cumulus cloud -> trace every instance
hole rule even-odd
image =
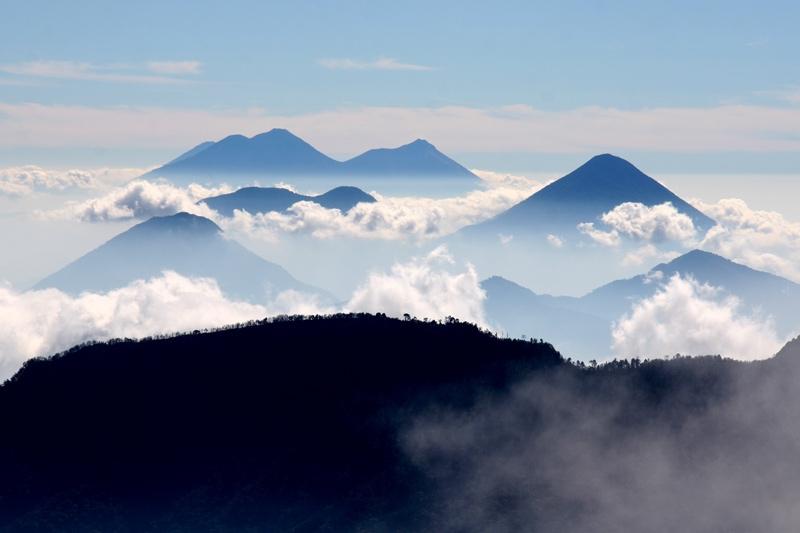
[[[48,169],[32,165],[16,167],[0,168],[0,195],[15,196],[29,195],[35,192],[50,191],[63,191],[73,189],[94,189],[106,184],[118,182],[129,179],[142,174],[145,170],[134,168],[121,168],[117,169],[105,168],[85,170],[77,169],[60,170]]]
[[[441,319],[450,316],[485,325],[483,303],[484,297],[475,268],[468,266],[460,272],[445,248],[440,247],[424,257],[396,264],[386,273],[372,273],[343,306],[323,304],[318,295],[289,290],[280,293],[272,300],[262,305],[233,300],[224,295],[215,280],[206,278],[189,278],[173,272],[165,272],[160,276],[147,280],[137,280],[124,287],[103,293],[84,292],[78,296],[70,296],[56,289],[37,290],[21,292],[0,285],[0,381],[10,376],[26,359],[61,351],[81,342],[121,337],[137,337],[213,327],[281,314],[328,314],[340,311],[383,312],[396,317],[408,313],[419,318]]]
[[[519,202],[531,194],[531,190],[505,187],[470,192],[463,196],[439,199],[420,197],[389,197],[373,194],[378,201],[373,203],[359,203],[344,214],[336,209],[327,209],[313,202],[304,201],[296,203],[286,212],[252,213],[236,210],[233,217],[217,221],[226,231],[243,233],[255,237],[270,240],[278,240],[281,233],[306,233],[318,238],[344,237],[392,240],[421,240],[439,237],[453,232],[465,226],[487,219]]]
[[[317,62],[325,68],[333,70],[393,70],[416,71],[427,71],[434,70],[433,67],[417,64],[401,62],[392,58],[385,57],[372,61],[364,61],[347,58],[333,58],[321,59]]]
[[[553,248],[561,248],[565,245],[563,239],[553,234],[549,234],[546,236],[546,240]]]
[[[707,203],[697,200],[692,201],[694,205],[716,220],[717,224],[708,231],[700,244],[701,248],[714,252],[757,269],[764,270],[800,282],[800,223],[787,220],[779,213],[752,209],[741,199],[728,198],[715,203]]]
[[[481,289],[477,273],[470,264],[463,272],[450,272],[447,267],[452,267],[454,261],[445,247],[440,246],[423,258],[416,258],[406,263],[396,263],[388,273],[371,273],[368,278],[354,293],[344,309],[348,311],[383,312],[393,316],[401,316],[405,313],[421,318],[441,319],[450,316],[485,326],[486,322],[484,314],[483,303],[486,297],[485,292]]]
[[[141,219],[174,214],[183,211],[213,218],[217,214],[204,204],[197,205],[198,200],[231,191],[229,187],[207,188],[193,183],[184,189],[164,182],[152,182],[144,180],[137,180],[110,191],[106,195],[81,202],[69,203],[63,208],[45,213],[45,217],[59,219],[74,219],[90,222],[96,222],[116,220]]]
[[[226,299],[213,279],[191,279],[172,272],[165,272],[162,276],[145,281],[136,281],[125,287],[104,293],[86,293],[73,297],[55,289],[17,292],[9,288],[0,287],[0,380],[8,377],[28,358],[57,352],[91,339],[100,340],[119,337],[141,337],[156,334],[219,326],[264,317],[269,311],[266,307]]]
[[[766,358],[776,353],[783,343],[778,337],[771,319],[740,314],[740,302],[735,297],[725,294],[719,289],[676,274],[651,297],[636,303],[629,314],[623,316],[613,326],[613,349],[616,354],[623,357],[640,356],[661,356],[679,353],[686,355],[703,355],[718,354],[734,358],[748,360]]]
[[[696,231],[692,219],[688,216],[680,212],[669,202],[653,206],[649,206],[636,202],[626,202],[603,214],[600,219],[607,230],[599,229],[592,222],[580,223],[578,229],[600,244],[614,247],[620,243],[620,237],[625,237],[635,241],[641,241],[659,243],[674,241],[690,244],[695,237]]]
[[[471,169],[471,172],[479,177],[488,187],[504,187],[529,190],[532,194],[542,188],[545,184],[538,180],[524,175],[504,173],[487,170],[477,169]]]

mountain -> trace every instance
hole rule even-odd
[[[34,289],[54,287],[75,295],[83,291],[106,291],[124,286],[135,280],[158,276],[163,270],[171,270],[187,276],[213,277],[228,296],[262,302],[271,295],[290,289],[324,295],[321,291],[298,281],[281,267],[263,259],[236,242],[225,237],[221,229],[209,219],[186,213],[179,213],[171,216],[154,217],[129,229],[39,282]]]
[[[579,308],[587,312],[613,319],[630,310],[630,303],[653,295],[663,282],[667,282],[674,274],[693,278],[699,282],[720,288],[740,299],[745,311],[766,313],[774,318],[780,334],[785,335],[796,331],[800,324],[800,285],[784,278],[750,268],[709,252],[698,250],[693,250],[669,262],[657,265],[647,273],[627,279],[614,281],[598,288],[581,298]]]
[[[536,338],[543,338],[552,343],[564,354],[586,360],[600,357],[611,345],[610,325],[606,319],[567,306],[563,307],[553,302],[554,298],[546,295],[539,295],[520,285],[498,276],[493,276],[481,282],[481,287],[487,295],[484,305],[486,315],[490,323],[513,337],[526,336]]]
[[[485,306],[488,321],[515,336],[526,335],[548,339],[565,354],[585,359],[607,357],[610,351],[612,323],[628,312],[636,302],[651,296],[674,275],[678,274],[718,288],[740,299],[743,313],[772,315],[778,335],[785,336],[800,333],[800,285],[775,275],[755,270],[709,252],[693,250],[667,263],[658,265],[646,273],[627,279],[613,281],[577,298],[536,294],[524,287],[499,277],[488,278],[481,285],[488,295]]]
[[[714,221],[680,198],[658,182],[645,174],[626,160],[609,154],[602,154],[594,157],[577,169],[533,194],[528,198],[489,220],[461,230],[469,234],[489,233],[494,238],[499,232],[522,238],[530,234],[534,235],[575,233],[578,224],[584,222],[597,222],[602,214],[625,202],[638,202],[650,206],[670,202],[678,211],[691,217],[696,227],[706,230],[714,225]]]
[[[494,531],[779,532],[795,531],[800,483],[800,361],[790,356],[746,364],[714,357],[615,362],[593,368],[567,364],[549,344],[501,339],[462,322],[404,321],[369,315],[340,315],[321,318],[290,317],[224,330],[165,338],[88,344],[51,358],[32,360],[0,388],[0,473],[0,531],[234,531],[472,533]]]
[[[349,175],[374,175],[408,177],[414,176],[433,177],[443,176],[454,177],[475,178],[474,174],[467,169],[439,151],[430,143],[422,139],[418,139],[413,142],[394,149],[383,148],[370,150],[343,163],[344,172]]]
[[[284,188],[264,187],[244,187],[232,193],[207,198],[198,203],[204,203],[216,211],[226,216],[232,216],[234,209],[244,210],[253,213],[263,213],[273,211],[283,212],[295,203],[301,201],[311,201],[329,209],[338,209],[344,213],[360,202],[371,203],[377,201],[374,197],[355,187],[342,186],[333,189],[323,194],[315,196],[302,195]]]
[[[285,129],[274,129],[250,138],[240,135],[232,135],[217,142],[201,144],[170,162],[148,173],[144,177],[165,177],[179,181],[202,181],[210,179],[238,183],[250,182],[258,178],[288,179],[303,178],[344,178],[348,177],[381,178],[399,177],[414,178],[465,178],[469,180],[478,180],[474,174],[440,152],[431,144],[421,139],[398,148],[371,150],[344,162],[333,159]]]

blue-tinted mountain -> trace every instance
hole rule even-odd
[[[333,189],[321,195],[313,196],[299,194],[284,188],[270,187],[244,187],[232,193],[207,198],[201,201],[216,211],[226,216],[231,216],[235,209],[247,211],[251,213],[263,213],[272,211],[283,212],[295,203],[302,201],[311,201],[329,209],[338,209],[344,213],[348,211],[357,204],[362,202],[369,203],[376,202],[375,198],[356,187],[342,186]]]
[[[345,171],[348,175],[373,175],[406,177],[419,176],[437,177],[442,176],[475,178],[474,174],[464,167],[438,150],[430,143],[422,139],[418,139],[413,142],[394,149],[384,148],[372,149],[343,163]]]
[[[800,333],[800,285],[775,275],[752,269],[709,252],[693,250],[667,263],[658,265],[645,274],[608,283],[579,298],[536,294],[524,287],[499,277],[490,278],[481,283],[488,296],[485,307],[489,322],[514,336],[525,335],[547,339],[566,354],[583,358],[608,356],[610,351],[612,323],[631,310],[636,303],[653,295],[676,274],[722,289],[722,296],[731,295],[739,299],[742,313],[773,317],[778,335],[785,336]]]
[[[562,354],[587,360],[602,356],[612,344],[608,320],[576,309],[559,306],[552,296],[537,294],[527,288],[499,276],[493,276],[481,282],[481,287],[487,295],[484,305],[487,318],[491,324],[513,337],[527,336],[533,338],[542,338],[553,344]]]
[[[760,312],[773,316],[780,334],[790,334],[800,327],[800,285],[782,277],[747,267],[710,252],[693,250],[669,262],[657,265],[646,274],[612,282],[596,289],[580,299],[579,309],[613,319],[630,310],[631,303],[654,294],[658,288],[676,274],[693,278],[698,282],[720,288],[740,299],[745,311]]]
[[[584,222],[597,222],[601,215],[626,202],[637,202],[650,206],[670,202],[678,211],[691,217],[696,227],[706,230],[714,225],[714,221],[683,200],[668,189],[624,159],[608,154],[602,154],[594,157],[577,169],[533,194],[525,200],[487,221],[465,229],[470,234],[488,232],[494,236],[499,232],[522,237],[529,234],[540,235],[548,233],[562,234],[575,231],[578,224]]]
[[[262,302],[282,291],[290,289],[326,296],[323,292],[296,280],[283,268],[262,258],[231,239],[226,238],[220,228],[210,219],[186,213],[179,213],[171,216],[154,217],[129,229],[39,282],[34,288],[57,288],[71,294],[77,294],[84,291],[106,291],[124,286],[135,280],[155,277],[167,269],[188,276],[214,278],[229,297],[257,302]]]
[[[274,129],[250,138],[240,135],[232,135],[217,142],[201,144],[170,162],[148,173],[145,177],[165,177],[178,181],[204,181],[213,180],[235,182],[252,181],[259,178],[287,179],[298,178],[344,178],[348,176],[366,178],[397,177],[416,178],[463,178],[469,180],[478,179],[471,172],[439,151],[429,142],[421,140],[393,149],[383,148],[369,151],[344,162],[336,160],[322,153],[308,143],[284,129]]]

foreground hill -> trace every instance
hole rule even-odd
[[[706,230],[714,225],[714,221],[624,159],[608,154],[603,154],[594,157],[572,172],[541,189],[525,200],[489,220],[462,230],[469,235],[488,234],[494,238],[498,232],[521,238],[551,234],[561,235],[574,234],[579,223],[597,221],[601,215],[626,202],[636,202],[651,206],[669,202],[680,212],[689,216],[697,228]]]
[[[466,324],[402,321],[367,315],[341,315],[328,318],[284,319],[204,334],[84,346],[48,360],[33,360],[0,389],[0,415],[5,433],[0,446],[0,530],[74,531],[499,531],[781,532],[797,530],[796,496],[800,491],[800,363],[796,341],[773,360],[746,365],[714,357],[610,364],[599,368],[581,368],[564,362],[549,345],[499,339]]]
[[[172,216],[154,217],[129,229],[39,282],[34,289],[57,288],[71,294],[77,294],[84,291],[103,292],[124,286],[135,280],[151,278],[166,270],[174,271],[186,276],[214,278],[227,295],[252,301],[264,301],[282,291],[293,290],[327,296],[324,292],[298,281],[280,266],[265,260],[236,242],[225,237],[221,229],[210,219],[186,213],[179,213]]]
[[[313,196],[300,194],[284,188],[272,187],[248,187],[242,188],[232,193],[209,197],[201,201],[216,211],[226,216],[232,216],[234,210],[243,210],[252,213],[264,213],[272,211],[285,211],[294,204],[301,201],[310,201],[329,209],[338,209],[344,213],[359,203],[373,203],[377,199],[356,187],[341,186],[333,189],[323,194]]]
[[[406,145],[391,149],[385,148],[370,150],[347,161],[338,161],[324,154],[300,138],[285,129],[274,129],[250,138],[240,135],[232,135],[216,142],[204,142],[166,164],[148,173],[146,177],[166,177],[176,181],[226,181],[239,184],[249,183],[258,178],[288,179],[303,178],[338,178],[357,177],[380,178],[441,178],[455,180],[478,181],[474,174],[441,152],[429,142],[419,139]]]

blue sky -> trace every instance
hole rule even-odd
[[[800,163],[800,125],[765,128],[782,109],[787,123],[800,109],[800,65],[795,56],[800,47],[800,4],[793,2],[504,2],[497,4],[482,2],[129,2],[28,2],[5,5],[0,23],[0,156],[10,164],[81,165],[153,165],[198,141],[221,136],[240,126],[246,134],[287,124],[327,152],[344,157],[368,147],[369,141],[389,143],[426,135],[471,166],[489,166],[503,170],[549,170],[570,165],[603,148],[607,137],[609,149],[669,172],[793,172]],[[475,134],[468,141],[456,135],[470,120],[435,123],[437,112],[416,136],[411,126],[394,130],[386,120],[364,118],[372,108],[438,110],[452,106],[491,114],[511,112],[518,119],[516,106],[552,114],[553,139],[545,143],[513,143],[506,149]],[[664,115],[674,109],[692,109],[683,127],[740,116],[737,105],[755,109],[732,128],[723,125],[706,136],[717,140],[683,144],[654,136],[646,142],[630,142],[623,131],[608,132],[604,121],[592,132],[597,142],[569,138],[559,145],[560,128],[589,128],[592,120],[569,121],[574,111],[595,108],[634,113],[633,121],[664,129]],[[206,114],[167,138],[147,142],[145,132],[125,133],[126,121],[112,114],[93,115],[94,110],[148,109],[170,122],[184,120],[175,111]],[[363,110],[343,121],[343,130],[318,127],[326,113]],[[54,113],[67,107],[75,112],[62,120],[73,122],[75,130],[51,127]],[[155,129],[165,129],[145,115],[128,130],[150,123]],[[725,128],[747,131],[726,144]],[[495,139],[498,135],[479,120],[473,126]],[[748,139],[782,140],[749,147]],[[547,135],[534,128],[516,135]],[[701,112],[722,107],[723,116]],[[283,120],[313,115],[317,120]],[[418,113],[399,120],[418,120]],[[641,128],[628,133],[641,138]],[[683,135],[673,127],[673,139]],[[104,120],[118,127],[101,127]]]

